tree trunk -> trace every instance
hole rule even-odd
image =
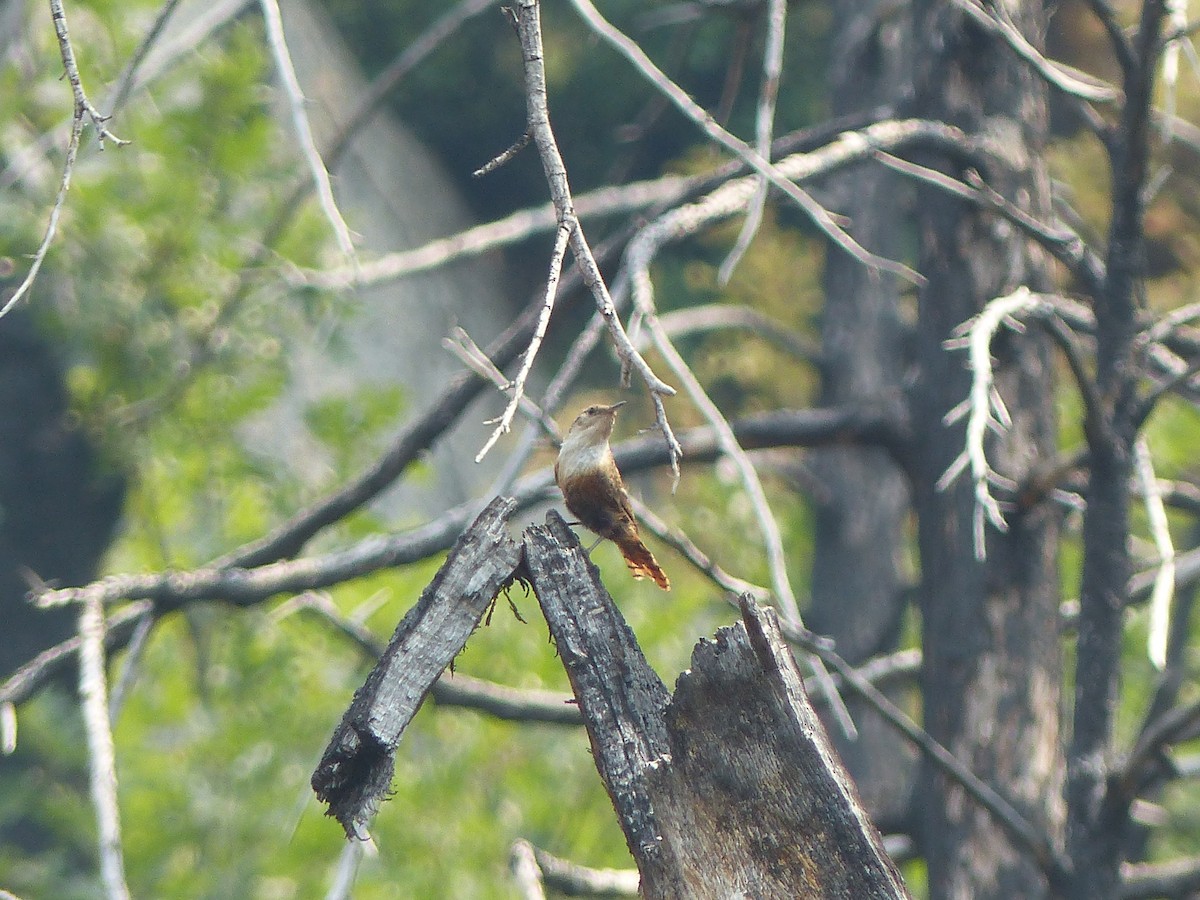
[[[902,568],[904,528],[910,495],[905,477],[888,451],[878,448],[843,447],[811,452],[817,484],[811,608],[805,617],[810,628],[835,639],[840,655],[856,666],[871,656],[896,649],[905,602]],[[824,275],[825,303],[822,318],[822,406],[878,401],[899,392],[905,366],[906,330],[899,313],[899,287],[895,279],[877,277],[846,254],[832,250],[827,256]],[[896,102],[908,88],[909,19],[889,12],[883,0],[836,0],[832,44],[837,50],[829,79],[835,117]],[[862,703],[851,699],[848,705],[860,732],[855,742],[832,730],[838,749],[876,823],[886,831],[905,828],[917,756],[889,725]],[[913,193],[892,173],[872,163],[830,181],[831,206],[851,218],[854,237],[874,254],[897,259],[903,255],[903,224],[911,219],[901,197]]]
[[[925,723],[931,734],[1053,836],[1061,830],[1062,767],[1058,719],[1060,672],[1058,633],[1057,520],[1046,504],[1010,513],[1007,535],[987,527],[986,562],[976,560],[973,536],[974,488],[965,477],[943,492],[935,484],[965,446],[962,422],[947,427],[944,416],[967,397],[970,381],[964,353],[946,351],[944,342],[985,304],[1023,284],[1040,291],[1047,281],[1045,262],[1005,223],[930,187],[919,193],[920,271],[929,279],[918,300],[918,383],[913,394],[915,499],[922,574]],[[1047,214],[1049,195],[1041,152],[1045,136],[1045,105],[1039,83],[1008,47],[982,31],[948,4],[921,0],[916,3],[916,100],[923,116],[942,119],[989,140],[1008,167],[983,173],[994,187],[1040,218]],[[1034,898],[1048,893],[1044,875],[957,786],[926,770],[920,815],[932,898]],[[1002,474],[1017,481],[1055,451],[1051,358],[1045,339],[1033,330],[1021,335],[1002,331],[993,342],[996,385],[1014,421],[1003,437],[988,443],[989,462]],[[1004,3],[1025,36],[1036,43],[1043,29],[1041,2]]]

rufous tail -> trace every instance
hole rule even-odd
[[[670,581],[666,574],[659,565],[651,552],[642,542],[636,534],[631,534],[614,541],[620,550],[634,578],[650,577],[662,590],[670,591]]]

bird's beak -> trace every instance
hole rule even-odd
[[[610,413],[615,414],[618,409],[623,406],[628,402],[626,401],[620,401],[608,407],[607,406],[606,411]]]

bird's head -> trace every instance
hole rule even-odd
[[[611,435],[618,409],[627,401],[621,401],[610,406],[598,405],[589,406],[578,415],[570,427],[569,436],[574,436],[589,441],[606,441]]]

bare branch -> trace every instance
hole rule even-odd
[[[675,550],[718,587],[727,592],[732,602],[736,605],[736,598],[744,594],[752,595],[758,603],[769,603],[770,592],[764,588],[727,573],[705,553],[681,530],[673,529],[646,504],[631,495],[630,501],[639,523],[660,540]]]
[[[640,876],[636,869],[599,869],[587,867],[561,859],[531,844],[527,844],[541,872],[543,880],[547,886],[570,896],[594,896],[603,897],[626,896],[634,897],[638,895]]]
[[[992,496],[991,487],[995,474],[987,461],[984,441],[988,430],[1000,432],[1012,424],[1000,394],[995,390],[990,351],[991,340],[1003,324],[1014,324],[1017,316],[1032,311],[1042,302],[1023,285],[1012,294],[991,300],[981,312],[958,329],[958,339],[947,343],[948,350],[965,345],[969,351],[968,366],[972,373],[972,385],[969,398],[945,416],[944,424],[949,425],[966,416],[967,422],[964,450],[951,464],[937,482],[937,490],[946,490],[968,466],[976,499],[973,516],[975,557],[982,561],[986,556],[984,529],[985,519],[1002,532],[1008,529],[998,501]]]
[[[304,107],[305,99],[291,60],[284,33],[282,18],[277,0],[260,0],[268,46],[275,61],[276,70],[288,99],[291,116],[300,149],[315,185],[320,207],[332,229],[342,253],[354,264],[357,258],[350,231],[336,203],[328,171],[317,148],[307,114]]]
[[[447,670],[443,672],[429,693],[438,705],[471,709],[503,720],[563,725],[579,725],[582,721],[577,707],[569,695],[546,690],[515,688]],[[369,628],[342,614],[325,592],[306,592],[281,605],[275,612],[284,616],[293,609],[311,614],[354,642],[366,659],[374,664],[382,655],[386,646]]]
[[[100,598],[92,598],[82,604],[79,613],[80,660],[79,689],[88,747],[90,792],[97,822],[101,878],[108,900],[128,900],[129,893],[125,878],[121,839],[114,749],[107,702],[104,645],[104,611]]]
[[[706,135],[735,154],[797,203],[805,211],[816,226],[834,243],[870,269],[895,274],[915,284],[924,283],[921,275],[903,264],[872,254],[855,241],[838,223],[831,214],[750,146],[721,127],[685,92],[660,71],[637,44],[607,22],[589,0],[571,0],[572,4],[588,26],[617,50],[653,85],[667,96],[682,113],[701,128]]]
[[[767,35],[763,58],[763,76],[756,118],[756,150],[766,160],[770,160],[772,135],[774,126],[775,109],[782,69],[785,27],[787,7],[786,0],[768,0]],[[758,187],[734,246],[720,267],[717,281],[722,285],[728,284],[734,270],[750,245],[761,224],[768,193],[769,181],[764,177],[759,179]]]
[[[1052,885],[1066,884],[1066,864],[1045,835],[994,788],[984,782],[893,703],[879,690],[822,641],[809,633],[784,629],[788,639],[825,662],[844,679],[844,684],[873,708],[886,721],[915,746],[933,766],[960,786],[969,797],[989,812],[1014,840],[1033,854]]]
[[[525,385],[545,335],[556,298],[561,271],[568,241],[572,227],[568,222],[559,226],[551,256],[542,309],[516,378],[502,389],[511,390],[511,397],[495,429],[475,458],[475,462],[479,463],[502,435],[508,433],[517,410],[525,394]]]
[[[81,641],[77,635],[41,652],[14,672],[0,687],[0,704],[20,704],[31,698],[53,678],[64,673],[70,666],[74,665]],[[115,612],[108,620],[104,636],[106,649],[128,640],[138,621],[154,607],[149,601],[130,604]]]
[[[559,219],[552,203],[515,213],[409,250],[397,251],[363,263],[357,271],[351,266],[321,270],[290,269],[282,274],[290,285],[336,290],[391,281],[520,242],[556,228]],[[775,165],[787,177],[803,182],[830,174],[869,157],[877,148],[897,150],[907,147],[925,147],[961,155],[979,152],[975,141],[956,129],[942,123],[917,120],[880,121],[858,132],[834,129],[806,130],[774,142],[780,148],[817,145],[816,149],[795,151]],[[732,190],[717,190],[746,167],[734,162],[701,177],[665,176],[653,180],[598,189],[571,199],[577,216],[583,218],[623,214],[657,206],[673,206],[698,190],[713,192],[710,217],[687,233],[745,210],[754,195],[758,177],[738,178]],[[825,146],[817,142],[828,138]]]
[[[1012,23],[1000,17],[1000,7],[995,8],[991,11],[985,9],[974,0],[952,0],[953,5],[969,15],[972,20],[989,32],[1001,38],[1010,48],[1051,86],[1066,94],[1091,102],[1113,103],[1120,99],[1120,92],[1114,87],[1080,70],[1062,63],[1048,59],[1024,37]]]
[[[532,845],[523,840],[517,840],[510,849],[510,868],[522,900],[545,900],[546,896],[544,889],[542,872],[535,858]]]
[[[1126,863],[1121,868],[1122,882],[1119,889],[1119,895],[1122,900],[1159,900],[1163,898],[1185,898],[1194,896],[1200,889],[1200,857],[1186,857],[1165,862],[1145,863]]]
[[[15,752],[17,744],[17,726],[16,709],[14,704],[6,701],[0,704],[0,755],[9,756]]]
[[[440,267],[454,261],[476,257],[496,249],[522,242],[534,235],[554,230],[559,222],[553,203],[516,212],[504,218],[470,228],[456,234],[434,240],[416,248],[389,253],[362,264],[357,271],[349,266],[324,270],[293,269],[283,273],[289,285],[335,290],[384,283]],[[614,215],[641,210],[658,204],[675,202],[686,193],[687,186],[696,180],[675,176],[666,176],[655,180],[599,189],[574,199],[576,214],[581,217]]]
[[[45,591],[37,597],[37,604],[48,607],[76,603],[95,597],[107,604],[126,599],[152,599],[161,613],[198,600],[223,600],[240,606],[253,605],[279,593],[295,593],[329,586],[384,568],[400,566],[447,550],[479,511],[474,500],[451,509],[430,523],[404,533],[371,536],[342,551],[253,567],[235,567],[229,563],[191,571],[107,576],[86,586]],[[850,406],[815,410],[781,410],[735,422],[732,426],[734,437],[744,449],[780,446],[814,446],[859,441],[869,445],[897,447],[906,440],[906,424],[896,409]],[[660,440],[643,437],[621,443],[612,449],[622,472],[631,473],[670,463],[669,451]],[[715,428],[695,428],[681,435],[681,445],[692,463],[710,462],[725,452]],[[521,480],[512,493],[520,510],[546,499],[553,489],[552,472],[544,470]],[[225,559],[250,557],[244,550]],[[0,702],[10,698],[0,689]]]
[[[641,355],[633,346],[621,323],[603,277],[574,210],[566,171],[549,120],[539,6],[538,0],[520,0],[516,16],[524,63],[528,128],[539,154],[560,225],[569,230],[569,240],[575,262],[607,325],[624,372],[637,371],[649,390],[655,406],[657,423],[677,467],[680,450],[666,416],[662,398],[674,395],[675,390],[657,377]]]

